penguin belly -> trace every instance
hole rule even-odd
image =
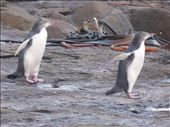
[[[131,92],[136,81],[140,73],[144,63],[145,51],[145,47],[144,43],[142,43],[140,48],[134,51],[134,58],[133,60],[127,69],[127,75],[128,87],[128,91],[126,92],[130,93],[131,93]]]
[[[47,39],[47,33],[46,29],[42,29],[38,35],[37,33],[35,36],[33,36],[32,40],[32,44],[29,49],[27,49],[26,53],[25,51],[24,60],[24,64],[25,76],[33,75],[37,75],[39,71],[39,67],[44,53]]]

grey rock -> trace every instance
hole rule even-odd
[[[151,32],[155,33],[161,37],[166,38],[164,39],[170,40],[170,12],[162,9],[144,8],[142,9],[137,9],[133,11],[131,16],[130,20],[133,26],[136,31],[144,31]],[[161,31],[161,35],[160,33]]]
[[[67,38],[65,37],[71,33],[69,32],[73,32],[77,31],[77,28],[73,25],[69,23],[65,22],[61,20],[55,20],[55,24],[54,24],[51,26],[47,28],[48,33],[49,37],[49,39],[62,38]]]
[[[31,30],[32,27],[34,23],[38,18],[29,14],[29,13],[22,9],[18,7],[9,5],[1,11],[1,23],[3,23],[3,25],[9,26],[13,28],[16,28],[20,30],[29,30],[27,31]]]
[[[111,12],[112,13],[102,19],[102,21],[103,21],[109,25],[112,29],[114,29],[115,32],[119,34],[128,34],[130,30],[133,30],[133,28],[128,18],[122,11],[117,9],[113,9],[113,11]]]
[[[73,21],[78,25],[80,25],[84,22],[82,21],[86,21],[95,17],[100,19],[108,15],[109,13],[110,15],[111,10],[112,10],[110,6],[109,6],[104,2],[100,2],[92,1],[94,2],[90,2],[86,4],[80,8],[78,8],[72,16]]]

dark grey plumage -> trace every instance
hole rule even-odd
[[[32,39],[30,39],[25,48],[20,51],[19,54],[18,63],[17,70],[12,74],[7,75],[8,78],[15,79],[15,78],[24,76],[24,71],[25,73],[24,68],[24,63],[23,65],[24,59],[24,55],[27,50],[31,47],[32,43]]]
[[[127,94],[128,86],[127,73],[127,69],[129,65],[130,65],[134,58],[134,55],[136,54],[132,53],[133,54],[129,55],[127,59],[123,60],[120,61],[118,67],[118,73],[117,77],[116,84],[112,89],[106,92],[106,95],[113,94],[119,92],[125,91]]]

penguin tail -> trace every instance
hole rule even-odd
[[[18,74],[17,76],[14,72],[14,74],[10,74],[6,76],[7,78],[14,79],[18,77]]]
[[[105,94],[106,95],[114,94],[119,92],[123,91],[123,90],[117,87],[116,87],[112,88],[112,89],[107,91]]]

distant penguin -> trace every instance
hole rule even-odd
[[[81,25],[79,32],[80,30],[80,34],[85,34],[90,32],[89,27],[89,21],[84,21],[82,27]]]
[[[117,77],[116,84],[112,89],[106,92],[106,95],[114,94],[115,93],[125,91],[127,94],[129,98],[139,98],[139,95],[131,92],[137,79],[140,73],[144,63],[145,51],[145,40],[154,35],[154,34],[149,33],[145,32],[137,32],[131,44],[126,52],[119,55],[114,58],[116,60],[120,60],[118,68],[118,73]]]
[[[93,20],[94,20],[97,31],[98,33],[99,31],[99,35],[102,36],[104,35],[103,29],[103,25],[99,22],[97,18],[94,17]]]
[[[32,29],[31,31],[23,42],[18,48],[15,53],[15,57],[18,53],[19,55],[18,66],[16,71],[12,74],[11,74],[6,77],[14,79],[18,77],[25,76],[27,82],[32,83],[42,82],[45,80],[37,78],[39,71],[40,65],[45,49],[47,38],[47,32],[46,28],[50,25],[51,25],[51,21],[48,20],[43,18],[40,18],[35,24]]]

